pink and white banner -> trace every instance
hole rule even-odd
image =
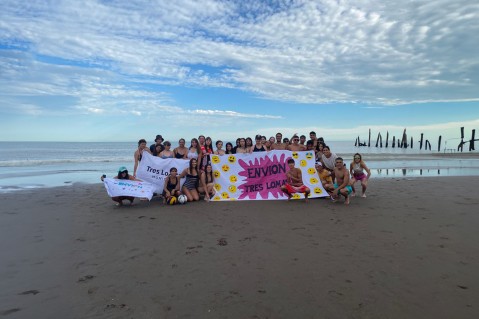
[[[170,168],[175,167],[178,172],[178,176],[186,168],[190,165],[188,160],[171,158],[163,159],[159,157],[154,156],[146,152],[144,152],[141,160],[137,169],[136,178],[150,183],[156,186],[156,192],[160,195],[163,191],[165,179],[169,176]],[[180,182],[181,187],[184,182],[184,177]]]
[[[287,162],[288,158],[293,158],[295,162],[295,167],[300,168],[302,172],[303,183],[311,189],[310,198],[323,197],[328,196],[321,183],[315,167],[315,155],[313,151],[292,152],[290,151],[271,151],[269,152],[259,152],[250,154],[216,155],[212,155],[211,160],[214,174],[216,194],[212,199],[216,201],[235,200],[264,200],[287,199],[287,196],[282,192],[280,188],[286,181],[286,173],[289,169]],[[304,198],[304,194],[294,194],[293,198],[296,199]]]

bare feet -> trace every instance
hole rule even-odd
[[[344,204],[347,205],[351,204],[350,203],[349,197],[350,196],[346,197]]]
[[[361,197],[364,198],[368,197],[366,195],[366,194],[363,193]]]

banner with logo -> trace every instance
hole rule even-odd
[[[147,182],[127,180],[128,179],[122,179],[104,178],[103,182],[108,194],[110,197],[125,196],[130,196],[142,198],[146,198],[151,199],[155,190],[156,186],[152,184]]]
[[[264,200],[287,199],[287,196],[281,191],[280,187],[286,183],[286,173],[289,169],[287,162],[288,158],[293,158],[295,162],[295,167],[301,169],[303,182],[306,186],[310,188],[310,198],[321,197],[328,196],[321,183],[315,167],[315,155],[313,151],[291,152],[293,151],[279,151],[277,150],[268,152],[259,152],[250,154],[216,155],[212,155],[211,158],[215,180],[216,195],[212,199],[217,201],[234,200]],[[304,194],[295,193],[292,199],[297,199],[304,198]]]
[[[156,185],[156,192],[160,195],[163,191],[165,180],[169,175],[170,170],[173,166],[178,170],[178,175],[182,173],[183,170],[189,166],[189,160],[172,158],[163,159],[159,157],[154,156],[146,152],[143,152],[142,158],[137,169],[136,178],[150,183]],[[182,186],[184,182],[185,178],[180,180],[180,186]]]

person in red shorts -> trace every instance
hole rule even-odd
[[[292,194],[297,193],[303,193],[305,197],[305,200],[307,203],[310,192],[310,189],[306,186],[303,183],[302,177],[302,173],[300,169],[295,167],[294,159],[290,158],[287,162],[290,169],[286,174],[287,181],[286,181],[285,185],[281,186],[281,190],[288,196],[288,200],[291,200]]]

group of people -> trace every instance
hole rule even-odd
[[[203,193],[204,199],[209,200],[215,194],[213,173],[211,163],[211,155],[242,154],[257,152],[266,152],[274,150],[307,151],[315,151],[316,169],[320,180],[324,188],[335,202],[341,195],[345,198],[345,204],[349,204],[349,196],[355,196],[354,183],[361,181],[362,191],[362,197],[366,197],[367,182],[371,173],[359,153],[355,154],[348,171],[343,159],[332,152],[321,137],[317,137],[313,130],[309,135],[310,139],[306,141],[306,136],[295,134],[290,138],[284,137],[280,132],[268,139],[260,134],[255,136],[255,144],[251,138],[237,138],[234,146],[229,141],[225,144],[220,140],[216,141],[214,150],[212,138],[202,135],[192,139],[188,148],[185,139],[181,138],[178,142],[178,147],[171,149],[171,143],[163,139],[162,135],[157,135],[154,143],[148,147],[145,139],[139,140],[137,149],[134,153],[134,168],[133,175],[129,175],[125,167],[121,167],[116,178],[136,180],[137,169],[144,152],[164,159],[171,158],[189,160],[189,166],[180,173],[173,166],[170,170],[170,174],[165,180],[163,195],[164,203],[172,196],[186,195],[189,201],[198,201]],[[294,160],[290,159],[287,164],[291,168],[287,173],[287,182],[281,188],[290,199],[295,192],[304,193],[306,201],[310,191],[303,183],[300,169],[294,167]],[[112,198],[121,205],[124,199],[133,202],[133,198]],[[184,176],[186,180],[180,190],[180,181]]]

